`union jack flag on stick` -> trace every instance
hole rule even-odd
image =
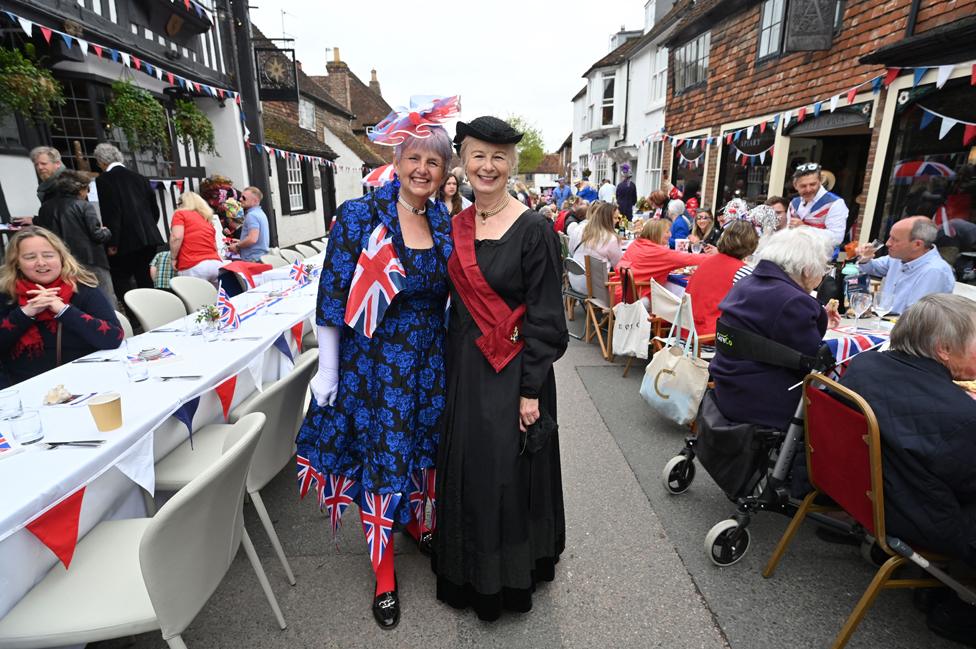
[[[363,491],[361,502],[361,518],[373,568],[377,570],[386,550],[392,532],[393,520],[392,516],[401,498],[401,494],[376,494]]]
[[[393,246],[392,238],[385,225],[379,224],[370,235],[366,249],[361,252],[349,290],[345,314],[345,323],[366,337],[371,338],[388,307],[405,284],[406,272]]]
[[[300,285],[306,285],[310,280],[310,274],[300,259],[291,266],[289,273],[290,278],[295,281]]]
[[[219,321],[221,328],[237,329],[240,325],[240,319],[235,306],[231,301],[224,289],[220,286],[218,290],[217,303],[217,307],[219,314]]]

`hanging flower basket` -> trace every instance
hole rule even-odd
[[[111,126],[120,128],[133,149],[162,151],[169,146],[168,126],[166,112],[162,105],[150,92],[137,86],[127,79],[112,83],[113,100],[106,105],[106,114]]]
[[[19,51],[0,47],[0,115],[11,114],[19,114],[29,121],[39,121],[50,122],[52,118],[52,106],[65,104],[61,86],[48,69],[39,67]]]
[[[213,125],[207,117],[196,105],[193,101],[179,98],[175,102],[173,116],[174,126],[177,136],[182,143],[187,144],[191,142],[197,151],[217,155]]]

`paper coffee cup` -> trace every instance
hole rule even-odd
[[[97,429],[102,432],[114,430],[122,426],[121,398],[119,394],[114,392],[97,395],[89,400],[88,406],[96,425]]]

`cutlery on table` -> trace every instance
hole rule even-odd
[[[240,337],[235,337],[227,339],[225,340],[229,341],[248,341],[259,340],[263,337],[259,336],[244,336]]]
[[[62,447],[96,448],[104,444],[106,440],[77,440],[75,441],[66,441],[42,442],[42,445],[46,447],[47,450],[51,450]]]
[[[198,380],[202,378],[202,375],[176,375],[172,376],[161,376],[157,377],[162,381],[177,380]]]
[[[183,333],[185,329],[175,328],[158,328],[149,331],[148,333]]]
[[[109,358],[93,358],[89,359],[85,358],[75,360],[71,363],[100,363],[115,362],[119,362],[119,359]]]

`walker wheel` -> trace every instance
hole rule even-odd
[[[688,490],[694,480],[696,471],[694,461],[683,455],[677,455],[669,460],[664,467],[662,474],[662,480],[665,490],[670,494],[675,495],[683,493]]]
[[[712,562],[719,567],[726,567],[736,563],[747,553],[750,543],[750,531],[746,528],[742,528],[735,519],[726,519],[713,526],[706,535],[704,544],[705,550]]]

